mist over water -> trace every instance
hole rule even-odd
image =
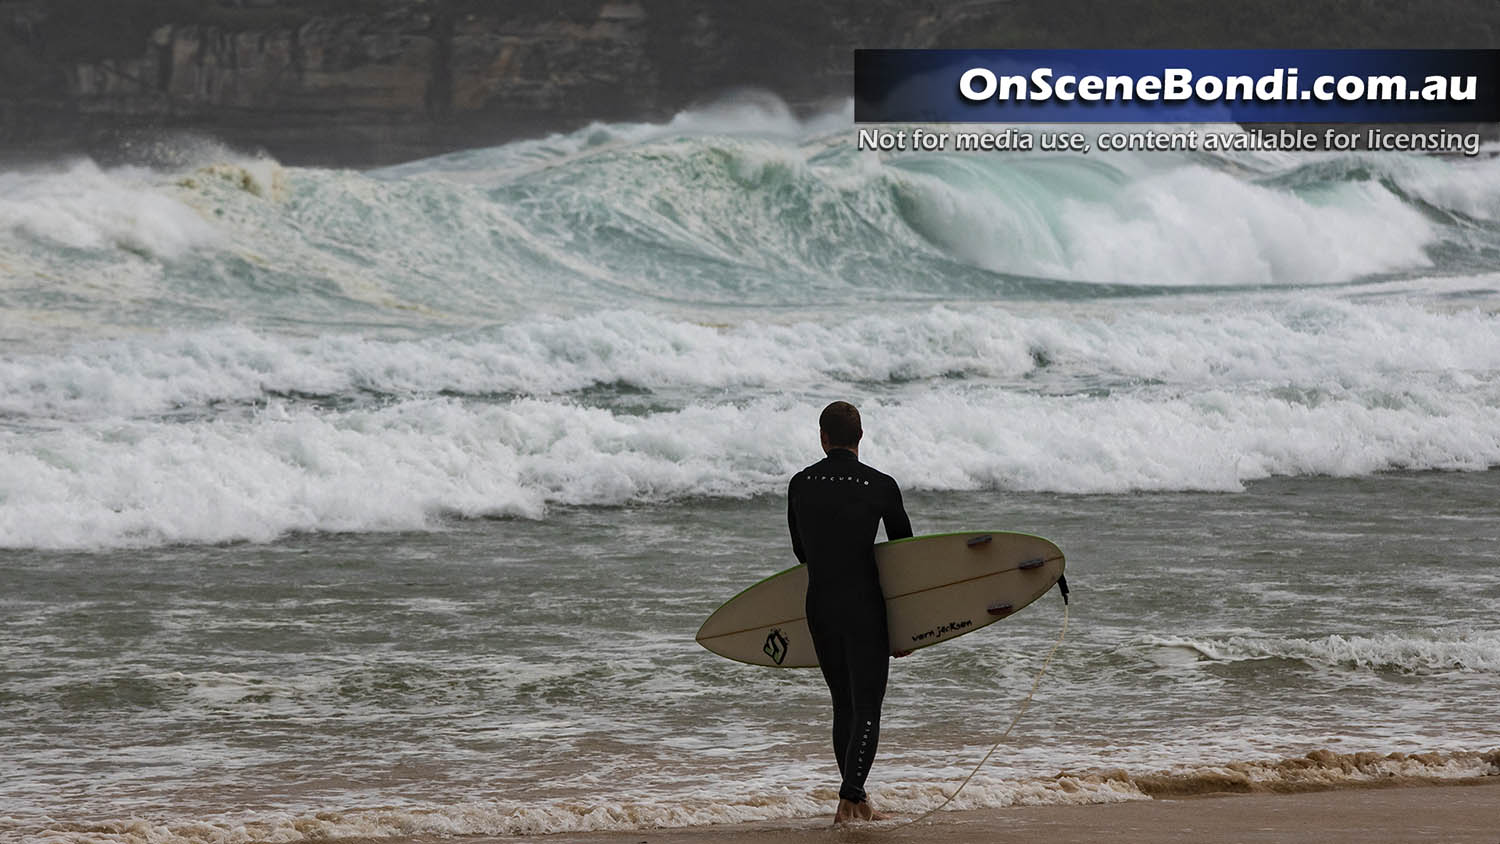
[[[847,111],[801,122],[771,101],[687,113],[664,125],[607,125],[373,171],[291,168],[206,144],[179,152],[172,166],[104,167],[83,159],[0,173],[0,654],[0,761],[22,772],[0,807],[0,834],[63,840],[286,840],[332,834],[516,833],[813,816],[828,798],[821,689],[815,676],[759,676],[700,652],[690,633],[731,592],[789,563],[779,498],[791,473],[816,458],[815,417],[832,397],[859,403],[869,432],[861,455],[908,489],[918,529],[1028,529],[1060,542],[1080,587],[1082,633],[1060,656],[1051,707],[964,805],[1113,800],[1192,790],[1229,765],[1248,783],[1492,775],[1496,641],[1493,508],[1500,436],[1500,159],[1379,154],[900,154],[859,153]],[[1050,605],[931,653],[896,685],[875,795],[902,811],[930,807],[965,773],[960,750],[986,744],[988,700],[1026,684],[1059,619]],[[791,707],[777,718],[746,712],[745,688]],[[951,690],[950,714],[923,710],[916,688]]]

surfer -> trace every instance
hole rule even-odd
[[[792,476],[788,492],[788,520],[794,554],[808,569],[806,613],[818,659],[833,700],[833,745],[842,780],[834,823],[886,818],[871,807],[863,787],[877,747],[881,706],[886,686],[890,651],[884,602],[873,547],[878,525],[883,519],[888,540],[913,536],[895,479],[858,461],[862,427],[859,411],[848,402],[834,401],[823,410],[819,419],[821,445],[827,457]]]

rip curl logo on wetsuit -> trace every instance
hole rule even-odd
[[[837,482],[847,482],[869,486],[871,481],[859,477],[851,476],[811,475],[804,475],[810,480]]]
[[[783,664],[788,648],[788,640],[779,629],[773,629],[766,639],[763,650],[777,665]]]

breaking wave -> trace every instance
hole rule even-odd
[[[1297,660],[1308,664],[1417,675],[1459,672],[1500,673],[1500,633],[1480,632],[1473,633],[1416,635],[1409,633],[1395,633],[1372,636],[1331,636],[1302,639],[1234,636],[1221,639],[1151,637],[1147,643],[1161,647],[1185,648],[1197,653],[1201,660],[1213,662],[1238,662],[1275,659]]]
[[[208,147],[169,169],[103,168],[84,160],[0,177],[0,547],[87,548],[274,538],[290,531],[423,529],[455,515],[543,517],[552,504],[614,504],[770,493],[806,458],[805,422],[834,393],[870,407],[870,457],[914,488],[1110,493],[1137,490],[1237,490],[1259,477],[1306,474],[1357,475],[1395,469],[1484,469],[1500,464],[1500,329],[1491,256],[1500,248],[1500,159],[1449,161],[1416,156],[919,154],[887,156],[855,151],[846,112],[803,123],[772,101],[686,114],[666,125],[616,124],[371,172],[290,168]]]

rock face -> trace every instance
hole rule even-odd
[[[774,0],[747,10],[734,4],[637,0],[540,4],[438,0],[355,4],[284,0],[218,7],[213,15],[172,10],[171,4],[144,4],[118,33],[68,41],[56,36],[69,26],[55,2],[0,2],[0,46],[11,58],[0,66],[0,141],[13,146],[107,147],[143,128],[204,130],[238,145],[262,146],[286,160],[386,161],[445,149],[576,127],[591,120],[658,119],[735,86],[771,89],[796,107],[806,108],[848,92],[854,32],[878,34],[884,26],[870,21],[901,19],[903,4],[878,0],[856,7],[855,19]],[[88,2],[62,3],[87,13]]]
[[[853,48],[864,46],[1122,47],[1177,46],[1491,46],[1500,30],[1500,5],[1488,0],[1431,0],[1419,13],[1395,10],[1378,19],[1360,0],[1282,0],[1230,7],[1233,18],[1208,19],[1192,0],[1125,0],[1107,5],[1076,0],[1021,5],[1014,0],[973,0],[941,4],[905,0],[811,3],[800,0],[552,0],[546,3],[509,0],[0,0],[0,142],[6,151],[109,150],[145,130],[197,130],[295,162],[376,163],[576,127],[592,120],[658,119],[739,86],[770,90],[801,111],[849,95]]]

